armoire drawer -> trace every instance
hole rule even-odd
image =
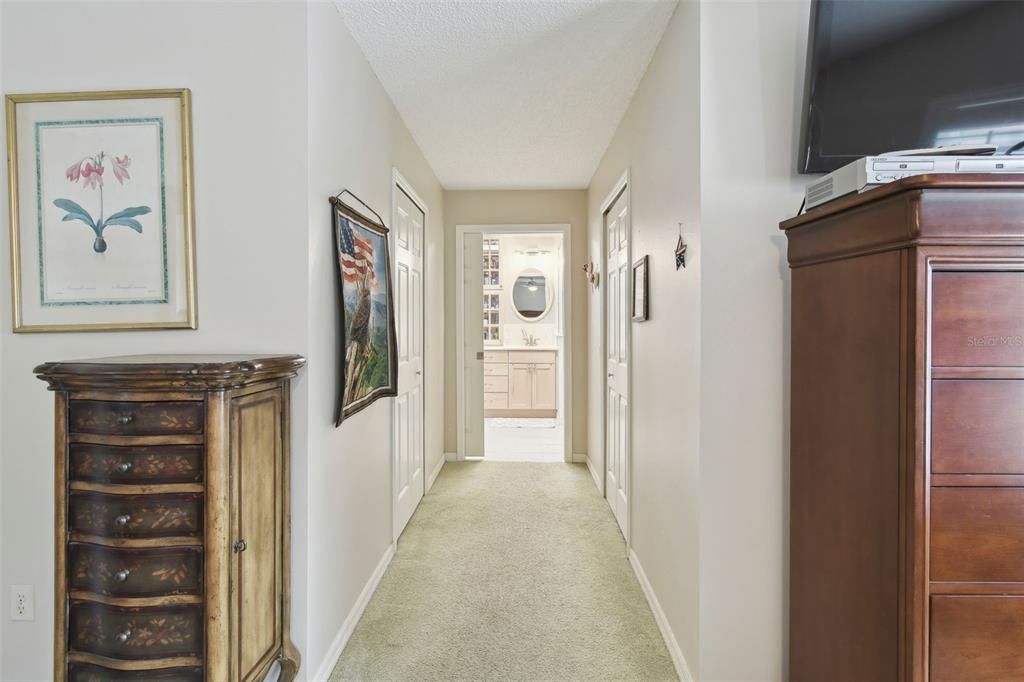
[[[69,449],[69,475],[72,480],[101,483],[141,484],[150,483],[180,483],[201,482],[203,474],[203,446],[178,445],[143,447],[101,445],[85,443],[72,443]]]
[[[152,680],[159,682],[203,682],[203,673],[200,667],[179,667],[151,670],[124,671],[86,663],[71,663],[68,668],[68,682],[142,682]]]
[[[1024,474],[1024,380],[932,380],[932,426],[931,471],[936,474]]]
[[[122,402],[87,400],[71,400],[69,406],[69,428],[72,433],[112,435],[148,435],[199,434],[203,433],[205,404],[201,402]]]
[[[202,610],[199,605],[167,607],[126,608],[85,601],[72,601],[69,610],[69,645],[71,650],[125,660],[134,660],[183,656],[201,656],[203,648]]]
[[[942,595],[931,597],[929,682],[1006,682],[1024,679],[1024,596],[968,596]]]
[[[931,489],[931,540],[930,579],[934,581],[1024,581],[1024,488],[936,487]]]
[[[197,547],[178,547],[143,549],[115,548],[83,543],[70,543],[69,548],[69,582],[72,590],[89,592],[116,597],[143,597],[188,594],[200,594],[202,590],[202,549]]]
[[[196,494],[110,495],[101,493],[72,491],[69,497],[69,531],[85,534],[119,538],[136,538],[182,536],[200,536],[203,528],[203,496]]]
[[[1024,271],[939,271],[934,273],[932,283],[932,364],[936,366],[1024,366]]]

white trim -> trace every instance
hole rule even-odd
[[[572,463],[586,463],[588,460],[588,455],[585,453],[574,453],[571,458]]]
[[[345,647],[371,598],[384,575],[396,551],[396,547],[393,542],[386,550],[341,626],[327,651],[324,658],[311,678],[311,682],[326,682],[336,666]]]
[[[397,168],[393,166],[391,189],[391,224],[395,226],[395,211],[397,204],[397,190],[405,193],[424,214],[423,229],[420,242],[421,276],[421,309],[422,313],[421,328],[422,375],[421,379],[423,395],[427,394],[426,388],[429,375],[426,359],[426,342],[427,314],[426,297],[427,269],[426,248],[427,232],[429,224],[429,207]],[[426,402],[424,398],[421,419],[421,469],[423,473],[423,494],[430,488],[426,482]],[[390,473],[390,487],[392,540],[397,541],[401,531],[395,528],[395,507],[397,502],[395,494],[395,473],[392,469]],[[391,450],[389,468],[393,468],[397,433],[397,401],[393,400],[392,413]],[[397,280],[397,260],[393,255],[395,251],[395,236],[392,230],[390,242],[393,264],[392,281]]]
[[[633,324],[631,319],[627,321],[629,332],[626,336],[627,346],[627,383],[629,387],[627,438],[627,523],[623,533],[628,551],[632,551],[633,499],[633,408],[634,392],[632,383],[633,375],[632,368]],[[627,260],[631,269],[633,262],[633,225],[634,219],[631,169],[627,167],[602,202],[600,210],[601,222],[601,269],[607,270],[608,255],[607,240],[606,215],[622,191],[627,191],[626,199],[629,218],[629,232],[627,236]],[[607,499],[606,472],[608,464],[607,421],[607,345],[608,317],[607,304],[608,298],[606,286],[601,286],[602,321],[601,348],[602,375],[604,379],[601,408],[603,432],[604,454],[603,468],[599,488]],[[632,277],[630,277],[628,292],[631,302],[633,293],[632,288]],[[607,272],[605,272],[605,282],[607,282]]]
[[[603,497],[604,495],[602,483],[603,478],[602,474],[597,471],[589,455],[586,458],[587,467],[594,481],[599,494]]]
[[[653,589],[634,550],[630,548],[628,556],[631,565],[650,607],[670,655],[681,682],[694,682],[695,678],[691,674],[681,648],[668,621]]]
[[[570,274],[573,270],[572,253],[572,225],[568,223],[539,223],[535,224],[472,224],[456,225],[455,255],[456,259],[456,364],[457,444],[456,461],[465,460],[465,403],[463,399],[465,382],[464,370],[465,356],[463,340],[465,329],[465,299],[462,274],[464,265],[464,240],[467,233],[493,234],[538,233],[554,233],[563,235],[561,279],[560,286],[563,298],[563,305],[561,330],[563,341],[563,369],[560,407],[564,426],[563,459],[567,462],[573,461],[573,428],[572,419],[573,395],[572,372],[572,283]]]
[[[458,461],[458,457],[457,453],[453,452],[444,452],[444,458],[446,462],[454,462]]]
[[[434,470],[429,475],[426,481],[426,492],[428,492],[433,486],[438,476],[441,472],[447,460],[447,456],[445,455],[439,459],[438,463]]]

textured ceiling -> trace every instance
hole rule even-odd
[[[676,4],[675,0],[579,0],[567,1],[499,0],[335,0],[346,22],[445,189],[561,189],[586,187],[636,89]]]

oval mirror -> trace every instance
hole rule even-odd
[[[535,321],[543,317],[549,311],[553,298],[551,289],[546,280],[546,276],[538,269],[527,269],[518,275],[513,286],[512,296],[513,308],[519,317],[526,321]]]

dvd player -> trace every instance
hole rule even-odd
[[[911,176],[935,173],[1024,173],[1024,156],[950,156],[946,155],[922,156],[888,155],[865,157],[846,165],[808,185],[805,192],[805,207],[810,209],[852,193],[861,192],[876,186]]]

